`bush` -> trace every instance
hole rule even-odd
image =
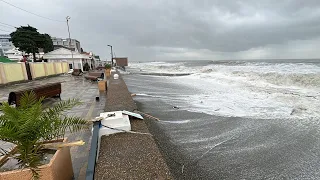
[[[111,64],[106,64],[105,67],[107,69],[111,69]]]

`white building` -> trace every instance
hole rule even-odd
[[[87,62],[89,63],[89,67],[91,64],[90,56],[85,54],[81,54],[78,52],[72,51],[68,49],[64,48],[60,48],[53,51],[46,53],[43,55],[43,59],[47,59],[49,63],[50,62],[64,61],[68,62],[70,70],[71,69],[81,69],[83,72],[83,65]]]
[[[4,56],[6,51],[10,50],[14,48],[15,48],[12,42],[10,42],[10,40],[11,36],[7,34],[0,34],[0,56]]]
[[[19,51],[17,48],[13,48],[13,49],[8,50],[3,54],[6,56],[10,59],[15,61],[19,61],[23,59],[23,52]]]
[[[77,52],[81,53],[81,46],[79,41],[75,39],[71,39],[71,41],[71,43],[69,38],[64,39],[62,38],[61,38],[52,37],[51,39],[52,39],[53,44],[56,49],[58,49],[62,47],[65,47],[70,48]],[[69,43],[70,41],[70,45]]]

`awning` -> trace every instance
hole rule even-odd
[[[3,63],[13,63],[16,61],[13,61],[5,57],[0,57],[0,62]]]

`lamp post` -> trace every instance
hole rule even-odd
[[[111,65],[114,66],[113,61],[113,52],[112,45],[106,45],[109,46],[111,49]]]
[[[70,32],[69,25],[69,21],[71,18],[72,17],[68,16],[66,18],[68,30],[69,38],[69,48],[71,48],[71,40]],[[73,69],[75,69],[74,65],[73,54],[72,49],[71,49],[72,61],[73,65]]]

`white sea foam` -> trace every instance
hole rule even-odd
[[[158,96],[147,94],[141,93],[137,93],[136,96],[149,97],[159,98],[162,96]]]
[[[182,124],[190,122],[190,120],[182,120],[178,121],[161,121],[161,123],[165,123],[176,124]]]
[[[298,118],[300,119],[320,117],[320,66],[310,63],[246,63],[212,64],[205,66],[187,66],[182,63],[175,63],[155,62],[153,63],[144,63],[130,64],[133,71],[137,70],[152,73],[156,72],[163,73],[193,73],[193,75],[177,77],[169,77],[171,82],[188,86],[195,90],[194,94],[187,96],[183,94],[174,96],[175,98],[162,97],[174,105],[177,105],[183,109],[195,112],[201,112],[215,115],[260,118]]]

